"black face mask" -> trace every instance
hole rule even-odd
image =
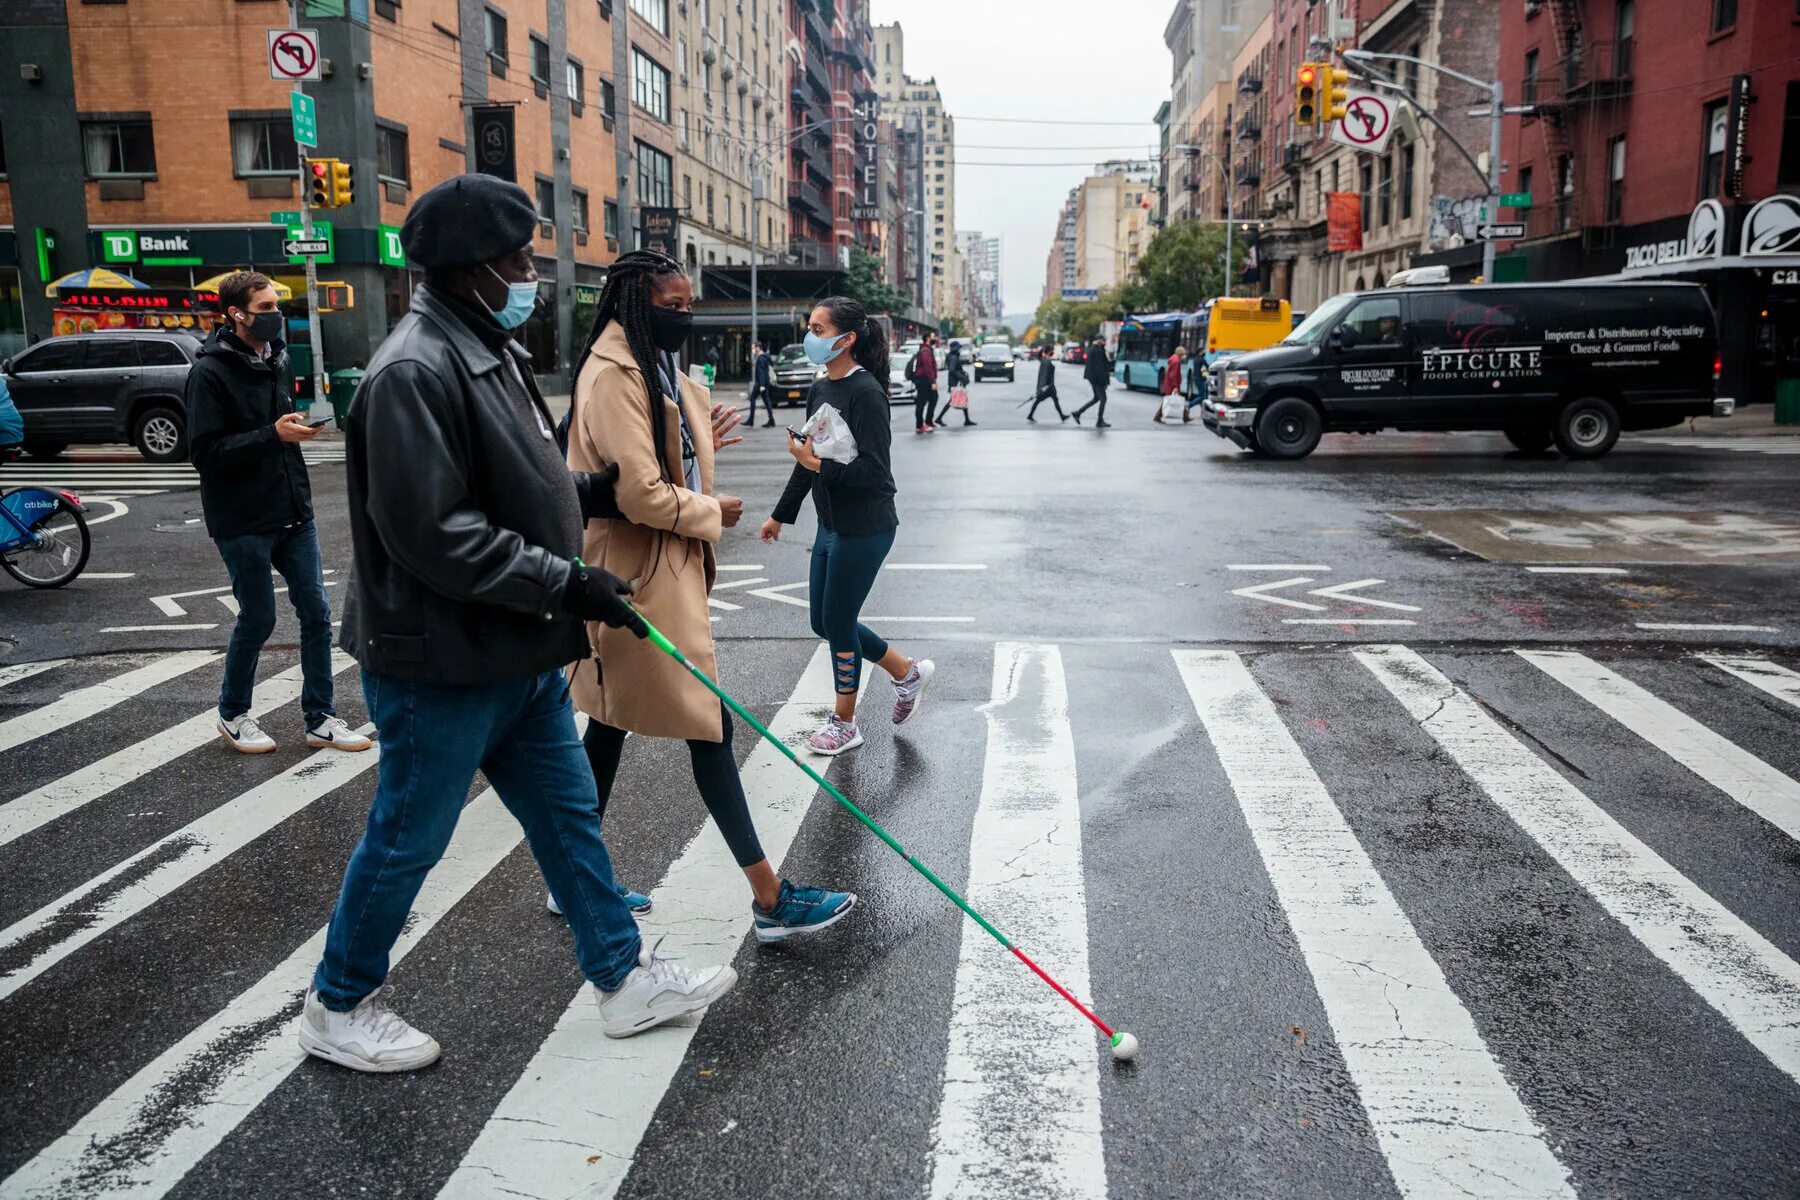
[[[693,313],[653,306],[650,309],[651,333],[652,339],[657,348],[666,353],[673,353],[681,349],[688,338],[693,324]]]
[[[247,335],[259,342],[270,343],[279,338],[285,327],[284,316],[279,310],[263,312],[246,312],[241,315],[247,319]]]

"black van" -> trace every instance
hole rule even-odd
[[[1714,397],[1719,369],[1716,323],[1708,297],[1699,284],[1625,282],[1424,286],[1340,294],[1323,303],[1280,344],[1215,363],[1202,420],[1218,435],[1271,458],[1298,459],[1314,451],[1323,432],[1375,432],[1381,429],[1502,432],[1520,450],[1543,451],[1554,442],[1569,458],[1595,458],[1611,450],[1621,431],[1671,427],[1692,416],[1728,416],[1735,402]]]

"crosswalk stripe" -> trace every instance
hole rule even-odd
[[[118,1192],[152,1200],[167,1194],[305,1060],[294,1044],[293,1026],[325,943],[326,928],[322,926],[309,940],[219,1012],[148,1064],[0,1185],[0,1195]],[[438,921],[521,842],[522,830],[490,788],[465,808],[444,857],[427,877],[390,959],[396,964],[421,942]]]
[[[614,1196],[630,1169],[643,1137],[700,1024],[671,1024],[625,1040],[605,1038],[592,990],[583,985],[439,1193],[440,1200],[481,1200],[499,1194],[538,1197],[583,1196],[598,1200]],[[657,907],[639,923],[647,939],[667,931],[673,952],[692,964],[729,961],[747,936],[748,906],[739,868],[709,820],[652,890]],[[765,740],[747,758],[740,773],[765,855],[777,871],[819,789]],[[831,707],[833,692],[828,650],[817,647],[789,698],[767,727],[790,747],[815,730]]]
[[[0,847],[99,798],[217,738],[217,709],[210,707],[179,724],[146,737],[83,768],[61,777],[0,806]],[[249,715],[260,717],[300,697],[303,685],[303,668],[296,665],[257,685]],[[333,672],[340,673],[355,662],[348,654],[333,651]]]
[[[55,659],[36,662],[7,665],[0,665],[0,688],[62,666],[68,665],[71,660],[65,659]]]
[[[1796,707],[1800,707],[1800,673],[1761,658],[1752,657],[1702,654],[1697,657],[1748,683],[1769,695]]]
[[[935,1200],[962,1197],[1105,1197],[1107,1193],[1100,1109],[1097,1038],[1083,1017],[980,931],[963,922],[940,1106],[934,1126],[931,1195]],[[1090,994],[1076,762],[1062,659],[1055,645],[1002,643],[995,650],[983,781],[970,839],[968,900],[1080,998]]]
[[[1739,803],[1800,841],[1800,784],[1612,670],[1577,652],[1519,650],[1515,653]]]
[[[356,753],[324,748],[158,841],[0,932],[0,1001],[7,998],[83,946],[157,902],[301,810],[378,764],[379,747]]]
[[[1507,1080],[1464,1007],[1268,698],[1235,652],[1175,650],[1176,665],[1229,780],[1301,951],[1397,1188],[1408,1197],[1574,1196],[1568,1172],[1551,1151],[1541,1129]]]
[[[146,691],[221,658],[222,654],[206,651],[185,651],[169,655],[101,683],[69,692],[56,701],[0,723],[0,752],[6,751],[111,708]]]
[[[1626,928],[1778,1067],[1800,1081],[1800,966],[1666,862],[1507,731],[1466,694],[1407,646],[1370,646],[1353,653],[1507,815]]]

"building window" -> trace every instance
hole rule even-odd
[[[1736,0],[1713,0],[1711,31],[1715,34],[1734,29],[1736,22],[1738,5]]]
[[[293,174],[298,171],[298,153],[293,137],[291,117],[284,114],[279,116],[231,119],[230,128],[234,175],[238,177],[261,175]]]
[[[408,135],[405,128],[378,123],[376,131],[377,157],[377,174],[382,181],[407,185],[410,181],[408,146]]]
[[[125,176],[155,176],[156,168],[151,121],[147,117],[140,119],[88,121],[82,123],[84,154],[88,178]]]
[[[1626,142],[1624,135],[1608,141],[1608,182],[1606,202],[1606,223],[1616,223],[1621,221],[1625,176]]]
[[[616,118],[615,97],[615,86],[610,80],[603,78],[600,81],[600,97],[601,115],[606,121],[611,122]]]
[[[619,235],[619,222],[620,210],[616,201],[610,200],[604,200],[603,207],[604,235],[608,238],[616,241]]]
[[[706,223],[710,226],[715,224],[715,191],[713,185],[707,184],[705,191]]]
[[[1800,181],[1800,82],[1790,82],[1786,87],[1782,139],[1777,172],[1778,185],[1788,187]],[[4,160],[0,157],[0,173],[4,172]]]
[[[630,0],[630,9],[658,32],[666,36],[669,32],[667,0]]]
[[[400,0],[374,0],[374,8],[377,15],[390,21],[397,21],[400,4]]]
[[[589,231],[589,196],[587,191],[583,189],[573,189],[572,194],[573,207],[572,216],[572,224],[575,232],[584,234]]]
[[[1613,78],[1621,80],[1630,78],[1635,22],[1634,0],[1620,0],[1616,9],[1615,30],[1615,48]]]
[[[670,80],[668,71],[659,64],[634,47],[632,53],[633,100],[635,105],[656,119],[665,122],[669,121],[669,104]]]
[[[565,80],[567,95],[574,115],[579,116],[583,110],[585,89],[584,84],[584,67],[578,60],[570,59],[566,61]]]
[[[656,207],[671,207],[673,202],[672,175],[672,160],[668,155],[641,142],[636,142],[636,191],[638,204]]]
[[[1716,198],[1722,189],[1728,122],[1728,100],[1721,99],[1706,106],[1703,111],[1703,156],[1699,199]]]
[[[1379,161],[1378,191],[1379,225],[1384,227],[1390,224],[1392,219],[1393,166],[1393,156],[1388,154],[1382,156]]]
[[[504,78],[508,61],[507,23],[506,16],[492,8],[486,10],[485,21],[486,50],[492,72],[498,76]]]
[[[531,76],[534,81],[547,87],[550,80],[551,68],[550,47],[547,41],[534,34],[529,37],[531,66]]]
[[[555,219],[555,192],[553,180],[538,175],[535,180],[535,199],[537,214],[541,222],[553,223]]]
[[[1528,51],[1524,57],[1524,66],[1521,103],[1531,105],[1537,103],[1538,93],[1539,63],[1539,51],[1535,48]]]
[[[1527,196],[1531,195],[1533,176],[1533,169],[1528,166],[1519,168],[1517,190]]]
[[[1371,230],[1373,172],[1370,164],[1364,163],[1360,169],[1361,218],[1362,228],[1365,233]]]
[[[1400,207],[1400,215],[1402,220],[1412,219],[1414,208],[1414,195],[1416,179],[1416,147],[1410,143],[1404,143],[1401,150]]]

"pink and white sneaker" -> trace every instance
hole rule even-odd
[[[842,720],[833,715],[828,718],[824,727],[810,738],[807,743],[808,750],[815,754],[832,756],[862,745],[863,739],[856,725]]]
[[[892,718],[895,725],[903,724],[917,709],[924,691],[933,678],[935,670],[932,660],[910,660],[910,669],[904,678],[894,683],[896,698]]]

